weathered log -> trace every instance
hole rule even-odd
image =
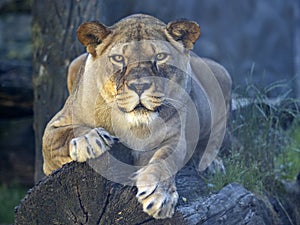
[[[16,209],[15,225],[42,224],[112,224],[116,225],[121,224],[145,224],[149,225],[156,224],[171,224],[175,225],[194,224],[203,224],[207,225],[218,224],[234,225],[239,224],[278,224],[271,211],[265,203],[240,185],[235,183],[230,184],[225,187],[218,193],[209,195],[205,183],[193,166],[187,166],[180,171],[176,177],[176,181],[180,199],[174,216],[170,219],[160,220],[156,220],[144,213],[141,206],[135,198],[136,188],[115,183],[104,178],[93,169],[86,163],[70,163],[38,183],[27,195]]]

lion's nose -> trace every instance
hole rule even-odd
[[[141,94],[146,90],[150,88],[151,84],[150,82],[145,82],[144,80],[144,82],[136,80],[131,80],[133,81],[129,81],[127,85],[128,85],[128,88],[134,91],[138,94],[140,95]]]

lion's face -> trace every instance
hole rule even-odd
[[[115,100],[119,109],[125,113],[130,113],[137,116],[140,115],[148,116],[158,112],[163,107],[168,107],[168,103],[172,98],[176,97],[175,84],[186,90],[188,87],[190,77],[187,75],[188,65],[188,57],[184,54],[180,52],[167,42],[163,41],[147,41],[140,41],[114,45],[108,55],[109,60],[108,65],[113,70],[112,80],[116,89],[116,96]]]
[[[157,116],[161,109],[165,107],[169,107],[174,102],[180,102],[180,98],[178,88],[189,90],[190,81],[189,70],[190,72],[188,50],[199,36],[199,32],[195,34],[195,30],[199,31],[198,25],[193,22],[185,21],[171,23],[167,25],[153,17],[137,15],[125,19],[110,28],[95,22],[83,24],[78,31],[78,36],[80,41],[87,46],[87,50],[91,53],[95,65],[103,66],[103,60],[106,62],[105,72],[108,77],[105,81],[100,77],[102,87],[100,92],[106,101],[116,103],[118,108],[122,113],[126,114],[128,119],[133,118],[140,123],[147,123]],[[103,76],[103,74],[95,74],[95,76]],[[97,60],[101,60],[102,62],[97,64]],[[194,33],[188,33],[191,29]]]

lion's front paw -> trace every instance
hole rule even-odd
[[[75,161],[81,162],[85,162],[86,160],[91,158],[95,158],[99,156],[107,150],[109,150],[113,143],[114,144],[118,139],[115,137],[110,135],[107,131],[102,128],[94,128],[88,133],[86,135],[75,138],[70,141],[69,148],[71,158]]]
[[[143,204],[143,211],[157,219],[171,218],[174,213],[174,210],[178,200],[178,194],[176,190],[176,187],[172,178],[169,178],[165,180],[161,180],[160,174],[154,174],[148,173],[147,169],[143,169],[136,175],[136,185],[138,189],[137,197],[139,202]]]

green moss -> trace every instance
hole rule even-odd
[[[14,210],[15,206],[19,205],[20,201],[25,195],[27,191],[27,189],[23,187],[17,185],[10,187],[12,186],[9,187],[5,185],[0,185],[0,224],[13,224],[14,220]]]

